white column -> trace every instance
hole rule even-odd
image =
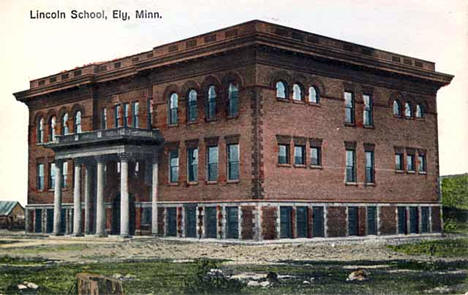
[[[74,171],[74,204],[73,227],[73,235],[76,236],[81,236],[82,234],[81,221],[81,164],[80,160],[75,160]]]
[[[154,161],[152,165],[152,191],[151,195],[152,199],[152,234],[154,235],[158,235],[158,164],[157,159],[154,159]],[[198,228],[197,231],[198,233]]]
[[[121,213],[120,220],[120,235],[123,237],[129,237],[129,203],[128,180],[128,155],[122,154],[120,157],[121,177],[120,196],[121,200],[120,213]]]
[[[54,221],[53,234],[57,236],[61,234],[61,220],[62,198],[62,161],[55,161],[55,176],[54,199]]]
[[[85,181],[84,194],[85,217],[84,233],[89,235],[90,231],[90,202],[91,182],[92,168],[92,164],[88,163],[85,167]]]
[[[106,224],[106,219],[103,193],[104,187],[104,160],[101,158],[97,158],[97,187],[96,210],[96,235],[102,237],[107,235],[105,230]]]

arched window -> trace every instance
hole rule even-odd
[[[61,124],[62,122],[62,135],[66,135],[69,134],[68,121],[68,113],[65,113],[62,117]]]
[[[302,100],[302,89],[300,85],[296,83],[296,84],[293,85],[293,100]]]
[[[77,111],[75,114],[74,119],[74,132],[76,133],[80,133],[82,132],[81,117],[81,111]]]
[[[398,100],[394,100],[393,103],[393,114],[396,116],[401,116],[401,105],[399,101]]]
[[[309,88],[309,102],[312,103],[319,103],[320,98],[319,97],[319,93],[316,87],[312,86],[310,87]]]
[[[210,85],[208,89],[208,92],[207,111],[206,115],[208,120],[213,119],[215,118],[216,114],[216,89],[214,85]]]
[[[37,126],[37,142],[39,143],[43,143],[44,137],[44,132],[43,127],[44,123],[44,119],[41,117],[42,118],[38,119]]]
[[[238,106],[239,102],[238,99],[238,86],[232,83],[230,83],[228,89],[228,116],[233,117],[238,115]]]
[[[406,102],[405,105],[405,117],[410,118],[412,117],[412,113],[411,104],[408,102]]]
[[[169,98],[169,124],[173,125],[178,123],[178,96],[176,93],[172,93]]]
[[[416,118],[422,118],[424,117],[424,113],[422,105],[418,104],[416,106],[416,115],[415,113]]]
[[[50,118],[49,125],[49,141],[55,141],[55,137],[56,133],[55,134],[56,122],[56,118],[57,117],[53,116]]]
[[[189,91],[188,96],[187,104],[188,110],[187,114],[188,118],[188,121],[192,122],[196,120],[198,115],[197,106],[197,94],[196,90],[193,89]]]
[[[276,97],[279,98],[285,99],[287,98],[287,94],[286,85],[283,81],[279,81],[277,82],[276,83]]]

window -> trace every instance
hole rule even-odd
[[[403,165],[403,154],[401,153],[395,153],[395,169],[401,171],[403,171],[404,170]]]
[[[418,207],[409,207],[410,223],[410,233],[419,233],[419,212]]]
[[[321,166],[321,147],[311,147],[310,150],[310,155],[311,159],[310,159],[312,167],[313,166]]]
[[[69,134],[68,121],[68,113],[65,113],[62,117],[61,124],[62,122],[62,134],[60,135],[65,135]]]
[[[294,150],[294,164],[297,165],[305,165],[305,146],[301,145],[295,145]]]
[[[418,154],[418,163],[419,161],[418,172],[421,173],[425,173],[426,171],[426,162],[425,155],[423,154]]]
[[[368,206],[367,209],[367,234],[370,235],[376,235],[377,233],[377,207],[375,206]]]
[[[49,141],[55,141],[56,131],[55,133],[56,125],[56,117],[54,116],[52,116],[49,122]]]
[[[81,117],[81,111],[77,111],[75,114],[74,121],[74,132],[76,133],[80,133],[82,132]]]
[[[372,126],[373,124],[373,104],[372,99],[370,95],[363,95],[364,106],[363,119],[364,126]]]
[[[365,157],[366,161],[365,165],[365,179],[366,183],[374,183],[374,152],[372,151],[365,151]]]
[[[238,180],[239,178],[239,144],[228,144],[227,146],[228,160],[228,180]]]
[[[289,145],[283,144],[279,144],[278,149],[278,164],[289,164]]]
[[[152,217],[152,208],[150,207],[146,207],[142,209],[141,225],[145,225],[147,226],[151,225]]]
[[[393,103],[393,114],[396,116],[401,116],[401,105],[399,101],[398,100],[394,100]]]
[[[416,171],[415,170],[414,161],[414,155],[410,154],[408,154],[407,157],[407,171],[412,172]]]
[[[233,117],[238,115],[238,103],[239,105],[238,98],[238,87],[232,83],[229,84],[228,95],[228,116]]]
[[[106,129],[107,127],[107,109],[105,108],[103,108],[101,112],[101,129]]]
[[[168,207],[170,208],[166,208],[166,236],[177,236],[177,212],[175,207]]]
[[[150,128],[152,127],[153,115],[153,101],[152,99],[148,99],[147,102],[147,108],[148,110],[147,115],[147,119],[148,127]]]
[[[207,163],[207,167],[208,181],[217,181],[218,177],[218,146],[209,146],[207,150],[207,156],[208,160]]]
[[[231,239],[237,239],[239,236],[239,214],[238,210],[239,211],[238,207],[226,207],[226,238]]]
[[[43,165],[42,163],[37,165],[37,189],[40,190],[44,190],[44,163]]]
[[[416,118],[423,118],[424,116],[423,107],[419,104],[417,104],[416,107],[416,115],[415,113]]]
[[[355,163],[355,150],[350,149],[346,149],[346,182],[356,182]]]
[[[49,163],[49,174],[48,185],[49,189],[54,189],[55,187],[55,163]]]
[[[217,238],[217,212],[216,207],[205,207],[205,216],[204,220],[205,230],[205,237],[208,238]]]
[[[359,226],[358,211],[358,207],[348,207],[348,235],[351,236],[357,236],[358,234]]]
[[[124,115],[123,120],[123,125],[124,127],[128,127],[129,117],[129,105],[128,103],[124,103],[123,106]]]
[[[187,116],[188,121],[191,122],[196,121],[198,115],[197,106],[197,93],[194,89],[190,90],[188,94],[187,109],[188,111]]]
[[[410,118],[412,117],[412,113],[411,104],[408,102],[406,102],[405,105],[405,117]]]
[[[118,128],[121,127],[122,127],[121,120],[121,107],[120,105],[116,105],[114,109],[114,114],[115,122],[114,126]]]
[[[197,223],[196,212],[197,210],[196,206],[190,205],[185,205],[185,237],[196,237],[197,235]]]
[[[66,188],[67,187],[68,173],[68,162],[66,161],[65,160],[62,164],[62,184],[61,182],[62,188]]]
[[[139,102],[133,102],[132,105],[132,127],[137,128],[139,128]]]
[[[345,123],[354,124],[354,100],[353,93],[351,92],[344,92],[345,106]]]
[[[215,118],[216,114],[216,89],[214,85],[210,85],[208,89],[208,97],[206,115],[208,120],[211,120]]]
[[[288,206],[281,206],[280,209],[280,238],[292,238],[292,207]]]
[[[309,88],[309,102],[312,103],[316,103],[318,104],[320,102],[319,93],[316,87],[312,86],[310,87]]]
[[[430,232],[429,209],[429,207],[421,207],[421,232],[424,233]]]
[[[299,101],[302,100],[303,96],[302,91],[302,87],[298,84],[297,83],[293,85],[293,100]]]
[[[42,143],[44,139],[44,132],[43,130],[44,120],[45,119],[41,118],[38,120],[37,131],[37,141],[38,143]]]
[[[169,103],[169,124],[174,125],[178,123],[178,96],[176,93],[172,93],[170,96]]]
[[[286,85],[283,81],[279,81],[277,82],[276,83],[276,97],[278,98],[285,99],[287,98],[287,94]]]
[[[178,150],[173,150],[169,152],[169,176],[170,178],[169,179],[171,183],[175,183],[178,181],[179,167],[179,157]]]
[[[197,147],[187,148],[188,177],[188,181],[190,182],[194,182],[198,181],[198,149]]]
[[[307,238],[309,230],[308,223],[309,218],[308,217],[308,208],[305,206],[299,206],[297,207],[296,208],[296,228],[297,238]]]
[[[324,208],[322,207],[315,207],[314,205],[313,210],[312,217],[313,233],[313,237],[324,237]]]

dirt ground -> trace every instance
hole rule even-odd
[[[324,242],[312,242],[296,240],[290,243],[239,244],[202,240],[183,241],[148,237],[138,237],[130,239],[123,239],[116,237],[99,238],[90,236],[82,237],[67,237],[26,236],[23,231],[14,233],[4,231],[0,231],[0,256],[6,255],[15,257],[32,258],[41,258],[64,262],[78,262],[89,263],[96,262],[159,259],[169,259],[177,261],[191,260],[198,258],[205,258],[231,260],[227,264],[265,264],[280,263],[285,260],[304,261],[309,260],[322,261],[356,261],[363,260],[384,261],[399,259],[427,260],[431,257],[423,256],[412,256],[395,252],[385,246],[389,243],[398,243],[398,241],[387,241],[379,239],[372,240],[362,240],[343,243],[338,241]]]

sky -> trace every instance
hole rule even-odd
[[[159,45],[254,19],[259,19],[347,41],[435,62],[437,71],[454,75],[453,83],[437,92],[440,163],[440,175],[468,173],[468,0],[417,1],[413,0],[346,1],[330,0],[326,1],[310,0],[303,1],[247,0],[238,1],[162,0],[157,1],[141,0],[132,1],[116,0],[93,1],[89,0],[74,1],[42,0],[0,0],[0,200],[19,200],[24,206],[27,195],[27,142],[28,108],[23,104],[16,101],[12,93],[28,89],[30,80],[42,77],[89,63],[108,60],[149,50]],[[162,19],[152,20],[141,20],[131,19],[127,21],[112,19],[112,10],[128,11],[134,18],[134,10],[159,11]],[[70,20],[70,10],[106,11],[107,20]],[[30,10],[51,11],[61,10],[67,12],[67,19],[58,20],[30,19]]]

